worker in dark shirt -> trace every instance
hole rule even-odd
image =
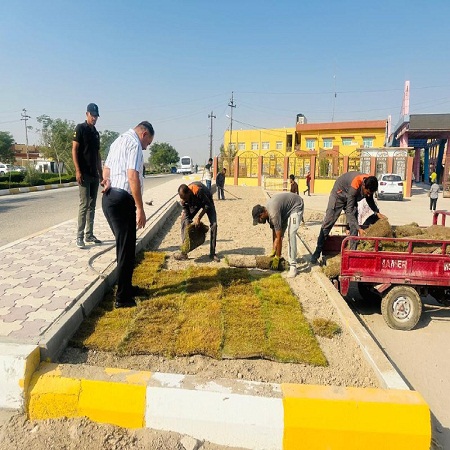
[[[316,248],[311,258],[311,264],[316,264],[321,255],[324,244],[332,228],[341,214],[342,210],[345,210],[346,215],[350,230],[350,236],[364,235],[365,232],[358,223],[358,202],[364,198],[366,199],[368,205],[379,218],[387,218],[380,213],[373,197],[374,193],[378,190],[378,182],[377,178],[360,172],[352,171],[341,175],[335,182],[329,198],[327,209],[321,227]]]
[[[298,185],[296,181],[295,180],[295,175],[292,174],[289,176],[290,180],[290,192],[292,193],[299,194]]]
[[[178,193],[180,197],[182,206],[181,229],[181,238],[184,242],[187,226],[193,222],[198,226],[203,216],[207,214],[210,224],[210,254],[209,256],[212,261],[219,262],[220,260],[216,253],[217,227],[217,215],[213,199],[210,190],[200,182],[193,182],[189,185],[183,184],[178,187]],[[178,255],[178,259],[188,259],[187,254],[183,253]]]
[[[92,244],[100,244],[101,242],[93,233],[97,195],[99,184],[103,181],[102,174],[102,168],[100,152],[100,136],[95,126],[99,116],[98,105],[91,103],[87,106],[86,121],[77,125],[74,134],[72,148],[72,156],[75,169],[76,179],[79,186],[79,194],[80,200],[78,218],[77,237],[76,244],[78,248],[85,248],[85,243]]]

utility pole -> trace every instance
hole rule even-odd
[[[210,148],[209,157],[211,160],[212,156],[212,150],[213,132],[213,118],[217,118],[215,117],[217,116],[213,115],[213,111],[211,111],[211,114],[207,115],[209,116],[207,117],[211,119],[210,126]]]
[[[28,133],[27,120],[32,117],[27,115],[27,112],[25,108],[23,108],[21,115],[21,120],[23,120],[25,124],[26,142],[27,163],[28,167],[29,165],[29,159],[28,140]]]
[[[231,157],[232,141],[232,136],[233,118],[233,108],[237,107],[236,106],[234,103],[233,92],[232,90],[232,96],[228,106],[230,106],[230,131],[229,150],[229,154]]]

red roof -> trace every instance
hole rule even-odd
[[[336,130],[370,128],[379,128],[384,130],[386,126],[386,120],[373,120],[371,121],[362,121],[340,122],[319,123],[301,124],[296,124],[296,131],[300,131],[325,130]]]

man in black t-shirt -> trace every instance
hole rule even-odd
[[[99,184],[103,181],[102,172],[100,150],[100,137],[95,125],[99,116],[98,106],[91,102],[87,107],[86,118],[85,122],[77,125],[74,133],[72,151],[72,156],[75,167],[76,175],[76,179],[79,185],[79,189],[80,201],[78,219],[77,239],[76,244],[78,248],[85,248],[85,243],[98,244],[102,242],[94,236],[93,231],[96,202]]]

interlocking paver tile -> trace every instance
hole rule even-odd
[[[67,296],[63,296],[59,297],[53,296],[50,300],[50,302],[44,306],[42,307],[46,309],[46,310],[51,311],[59,309],[68,309],[72,304],[76,302],[76,300],[72,297]]]
[[[46,297],[50,298],[53,296],[54,292],[58,290],[58,288],[51,286],[42,286],[42,285],[31,295],[34,297],[38,299]]]
[[[3,295],[1,296],[0,301],[1,306],[10,307],[10,306],[14,306],[19,299],[21,299],[21,298],[20,294],[14,293],[16,294]]]
[[[54,322],[65,310],[65,308],[61,308],[52,310],[41,308],[39,310],[30,312],[28,316],[28,321],[42,320],[46,322]]]
[[[40,277],[31,277],[25,281],[21,284],[22,286],[23,287],[28,288],[32,287],[39,288],[46,280]]]
[[[41,319],[38,320],[23,322],[22,327],[15,331],[9,332],[9,337],[14,338],[33,338],[40,335],[52,324]]]
[[[66,288],[73,291],[74,290],[83,290],[89,286],[90,284],[95,281],[97,277],[93,277],[91,283],[81,282],[83,281],[75,280],[66,286]]]
[[[4,322],[1,318],[0,320],[0,336],[6,337],[8,336],[9,337],[11,333],[16,332],[22,328],[22,321],[18,321],[7,323],[9,322]]]
[[[8,273],[8,277],[9,279],[13,279],[22,280],[30,278],[32,275],[36,273],[37,272],[32,271],[27,269],[28,270],[22,270],[12,273]]]
[[[0,317],[3,317],[9,314],[11,308],[3,304],[3,302],[2,301],[2,306],[0,306]],[[12,304],[11,306],[13,306]]]
[[[5,267],[5,271],[10,272],[17,272],[21,270],[22,269],[26,269],[27,265],[24,263],[18,263],[16,260],[16,262],[10,265],[6,268]]]
[[[7,283],[4,283],[0,284],[0,295],[3,295],[9,290],[15,286],[14,284]]]
[[[10,309],[9,314],[1,318],[5,322],[13,322],[17,320],[21,321],[26,320],[28,315],[33,309],[31,306],[26,305],[19,307],[17,307],[17,306]]]

